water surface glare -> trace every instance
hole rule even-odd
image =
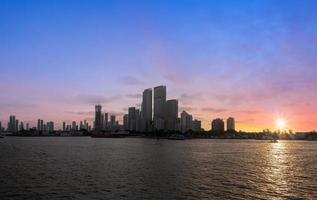
[[[143,199],[317,199],[317,142],[299,141],[281,141],[277,143],[270,143],[266,141],[244,140],[202,140],[198,139],[181,141],[159,140],[136,138],[113,139],[107,138],[73,137],[7,137],[0,140],[0,199]]]

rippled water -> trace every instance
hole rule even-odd
[[[281,141],[277,143],[270,143],[266,141],[238,140],[196,140],[174,141],[133,138],[115,139],[80,137],[65,138],[61,137],[45,137],[23,138],[7,137],[0,140],[0,171],[1,175],[0,190],[0,199],[143,199],[317,199],[317,142],[295,141]]]

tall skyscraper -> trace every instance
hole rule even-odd
[[[233,117],[229,117],[227,120],[227,131],[235,131],[235,119]]]
[[[63,122],[63,126],[62,124],[63,128],[62,127],[64,133],[66,130],[66,122]]]
[[[211,124],[212,128],[212,131],[219,132],[224,132],[224,121],[222,119],[218,118],[216,119],[214,119]]]
[[[172,130],[172,131],[176,130],[177,121],[178,115],[178,101],[174,99],[172,100],[168,100],[166,103],[166,129],[168,130]]]
[[[115,115],[111,115],[110,118],[111,128],[113,131],[116,127],[116,116]]]
[[[124,130],[129,130],[128,118],[128,114],[125,114],[123,117],[123,124]]]
[[[163,130],[165,125],[165,115],[166,97],[166,86],[158,86],[154,88],[154,119],[153,117],[154,123],[154,128],[158,130]]]
[[[38,119],[37,126],[37,131],[41,131],[41,121],[42,120]]]
[[[192,115],[189,114],[185,111],[184,110],[181,114],[181,130],[183,133],[192,129]]]
[[[109,125],[108,122],[108,113],[105,113],[104,116],[104,126],[105,130],[107,130]]]
[[[24,129],[24,123],[22,122],[20,122],[20,130],[23,131]]]
[[[94,126],[96,132],[97,131],[101,131],[102,129],[101,122],[101,118],[102,112],[101,114],[102,108],[102,106],[100,105],[95,105],[95,128]]]
[[[9,117],[8,130],[10,132],[16,132],[16,119],[14,115],[12,115]]]
[[[143,130],[141,131],[151,131],[152,112],[152,89],[147,89],[143,91],[142,106],[141,110],[142,114],[142,118],[141,116],[142,121],[143,122],[141,122],[143,126],[142,127]]]
[[[135,107],[129,107],[128,110],[128,122],[129,130],[131,131],[135,131],[136,129],[136,111]]]
[[[29,123],[26,123],[26,130],[29,130]]]
[[[44,121],[42,120],[40,120],[40,130],[43,131],[44,129]]]

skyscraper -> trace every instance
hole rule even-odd
[[[62,127],[63,125],[63,132],[67,131],[66,130],[66,123],[64,121]]]
[[[227,131],[235,131],[235,119],[233,117],[229,117],[227,120]]]
[[[16,122],[16,119],[14,115],[12,115],[9,117],[8,130],[8,131],[12,132],[16,132],[16,124],[15,126]]]
[[[42,120],[38,119],[37,126],[37,131],[41,131],[41,121]]]
[[[189,114],[185,111],[184,110],[181,114],[181,130],[183,133],[192,129],[192,115]]]
[[[115,115],[111,115],[110,117],[111,129],[113,130],[117,128],[116,121],[116,116]]]
[[[172,100],[168,100],[166,103],[166,129],[169,130],[176,130],[176,126],[178,115],[178,101],[174,99]]]
[[[95,105],[95,128],[94,126],[96,132],[97,131],[101,131],[102,128],[101,123],[101,118],[102,112],[101,114],[102,106],[100,105]]]
[[[125,114],[123,117],[123,124],[124,130],[128,130],[129,129],[128,122],[128,114]]]
[[[142,106],[141,110],[142,114],[142,121],[141,123],[143,124],[142,128],[145,129],[141,131],[151,131],[152,112],[152,89],[147,89],[143,91]]]
[[[135,107],[129,107],[128,110],[128,122],[129,130],[131,131],[135,131],[136,129],[136,111]]]
[[[154,88],[154,128],[158,130],[162,130],[166,127],[164,127],[165,123],[165,115],[166,97],[166,86],[158,86]]]
[[[222,119],[218,118],[216,119],[214,119],[211,124],[212,128],[212,131],[217,132],[224,132],[224,121]]]
[[[108,113],[105,113],[104,116],[104,129],[107,130],[109,125],[108,122]]]

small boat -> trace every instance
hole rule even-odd
[[[184,135],[178,134],[174,134],[170,136],[169,135],[168,140],[184,140],[185,139]]]
[[[275,140],[270,140],[270,143],[278,143],[278,140],[274,139]]]
[[[0,138],[4,138],[4,136],[0,135]]]

